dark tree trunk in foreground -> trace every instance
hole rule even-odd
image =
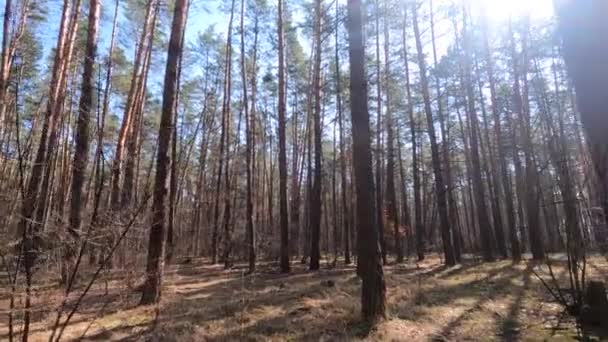
[[[576,96],[582,122],[585,128],[588,148],[592,158],[600,188],[598,192],[605,220],[608,214],[608,134],[608,122],[606,115],[608,108],[608,98],[605,91],[608,84],[608,66],[606,62],[608,58],[608,21],[605,16],[608,11],[608,2],[601,0],[581,0],[579,1],[562,1],[558,8],[558,12],[560,20],[559,27],[563,42],[563,51],[569,75],[572,79],[576,90]],[[606,243],[605,237],[597,242],[601,245]]]
[[[347,27],[349,35],[350,88],[353,146],[353,158],[357,199],[356,204],[356,221],[358,232],[358,260],[362,282],[362,313],[365,320],[373,322],[386,317],[385,308],[385,300],[386,290],[378,240],[378,231],[374,221],[374,193],[371,150],[371,141],[369,113],[367,107],[367,84],[364,67],[365,59],[363,36],[361,4],[360,0],[349,0],[347,5],[348,11]]]
[[[416,6],[413,6],[413,20],[416,43],[418,63],[420,71],[425,112],[427,120],[427,125],[429,137],[431,145],[431,151],[435,180],[435,190],[440,222],[441,232],[446,265],[452,266],[456,264],[456,261],[453,249],[447,205],[447,198],[443,175],[440,164],[440,159],[439,148],[436,139],[429,93],[424,56],[418,24],[417,11]]]
[[[177,75],[177,69],[181,58],[188,4],[188,0],[177,0],[175,6],[168,51],[164,82],[162,109],[159,131],[158,149],[156,159],[156,173],[152,205],[152,223],[150,231],[146,271],[146,279],[142,292],[141,305],[156,303],[160,300],[164,262],[165,237],[166,223],[165,212],[168,197],[167,180],[169,173],[170,164],[169,150],[174,122],[173,122],[176,98],[178,90]]]
[[[279,146],[279,185],[280,219],[280,233],[281,237],[280,250],[280,268],[282,273],[286,273],[290,272],[289,248],[289,227],[287,207],[287,171],[286,148],[286,120],[285,87],[284,42],[283,13],[283,0],[278,0],[278,60],[278,71],[279,75],[278,86],[278,124]]]
[[[83,72],[81,96],[79,106],[79,114],[76,128],[75,149],[72,172],[72,177],[70,211],[70,224],[69,233],[74,240],[80,236],[79,232],[81,224],[83,203],[84,203],[83,192],[83,187],[86,176],[90,143],[90,125],[93,102],[93,79],[94,69],[97,51],[97,40],[99,23],[100,5],[99,0],[91,0],[89,6],[88,29],[85,58]],[[65,256],[66,268],[62,271],[70,271],[72,267],[73,259],[75,255],[75,246],[71,245],[66,248]],[[68,282],[67,273],[62,272],[62,279]]]

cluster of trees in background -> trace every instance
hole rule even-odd
[[[127,0],[111,2],[68,0],[54,3],[36,0],[5,0],[0,79],[0,210],[3,255],[11,256],[15,283],[22,268],[29,289],[40,265],[61,265],[62,280],[71,287],[78,267],[85,263],[111,267],[147,267],[142,304],[159,301],[164,262],[180,257],[205,256],[230,268],[235,260],[249,260],[249,271],[254,273],[257,259],[277,259],[281,272],[290,272],[290,263],[300,260],[316,271],[324,255],[330,264],[358,260],[358,273],[363,279],[363,315],[373,318],[384,313],[382,266],[391,254],[398,263],[414,253],[419,261],[432,251],[442,252],[446,265],[455,265],[465,253],[479,254],[486,261],[510,257],[517,262],[528,250],[537,261],[570,245],[605,247],[606,172],[598,161],[605,152],[601,119],[587,123],[600,132],[585,138],[578,112],[589,113],[589,99],[579,110],[576,98],[585,87],[601,101],[593,73],[569,81],[562,48],[569,49],[578,76],[586,71],[580,47],[562,46],[554,16],[532,21],[528,15],[510,18],[504,25],[493,25],[481,11],[465,1],[349,1],[347,7],[337,1],[229,0],[221,3],[218,15],[227,16],[226,29],[210,25],[188,40],[185,30],[199,30],[205,26],[187,15],[202,4],[185,0]],[[48,32],[57,32],[54,48],[50,49]],[[569,40],[584,44],[576,35]]]

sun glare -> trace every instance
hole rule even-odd
[[[539,18],[543,18],[551,16],[553,12],[553,7],[552,0],[472,0],[473,7],[472,9],[480,15],[485,15],[493,22],[506,20],[510,17],[517,17],[526,15],[530,15],[532,19]]]

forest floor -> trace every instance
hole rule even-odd
[[[341,264],[331,269],[325,263],[319,272],[310,272],[298,262],[294,262],[292,273],[286,275],[278,274],[275,264],[260,264],[255,275],[245,275],[246,265],[238,264],[231,271],[197,258],[186,264],[175,264],[167,267],[162,302],[158,307],[137,307],[139,296],[131,285],[140,279],[125,272],[117,272],[93,286],[63,334],[62,340],[121,341],[343,341],[358,340],[381,341],[574,341],[578,339],[574,323],[544,289],[534,272],[546,275],[547,267],[527,261],[514,265],[508,260],[482,264],[471,260],[455,267],[445,268],[438,256],[431,256],[421,263],[409,261],[402,264],[390,264],[385,267],[389,318],[370,331],[360,320],[360,281],[356,276],[354,267]],[[30,341],[47,341],[64,291],[54,284],[36,288]],[[589,277],[608,282],[608,262],[603,256],[590,258],[588,266]],[[7,289],[0,291],[0,340],[7,339],[6,313],[8,308]],[[555,265],[554,272],[564,280],[567,274],[563,266]],[[595,332],[595,340],[602,340],[608,337]],[[70,296],[74,298],[82,291],[83,285]],[[21,297],[16,304],[22,306]]]

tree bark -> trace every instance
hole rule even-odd
[[[412,150],[412,172],[413,184],[414,206],[414,230],[416,241],[416,249],[418,261],[424,260],[425,246],[425,229],[422,218],[421,190],[420,173],[418,164],[417,141],[417,129],[418,129],[414,115],[413,99],[411,91],[410,75],[408,58],[407,35],[407,18],[408,4],[404,8],[403,31],[404,64],[405,66],[406,92],[408,117],[410,122],[410,130]]]
[[[486,62],[486,69],[489,80],[492,114],[494,122],[494,131],[498,161],[493,168],[493,182],[498,196],[502,187],[502,191],[505,197],[506,213],[512,259],[516,262],[521,261],[521,253],[519,241],[517,234],[513,194],[510,179],[506,158],[502,133],[500,113],[498,109],[496,93],[496,82],[494,76],[494,63],[489,45],[487,22],[484,22],[484,55]],[[496,173],[500,173],[502,183],[498,183],[498,177]]]
[[[183,48],[183,37],[185,33],[185,24],[187,16],[188,0],[177,0],[175,6],[168,51],[164,82],[162,109],[159,133],[158,149],[156,159],[156,173],[152,206],[152,223],[150,232],[146,272],[146,280],[143,287],[140,304],[143,305],[156,303],[160,300],[164,265],[165,239],[165,231],[166,225],[165,208],[167,204],[167,181],[170,165],[169,149],[174,122],[173,121],[178,89],[178,67]]]
[[[464,63],[465,71],[464,73],[468,107],[467,112],[469,119],[471,131],[470,133],[471,161],[472,167],[473,189],[475,196],[475,201],[481,241],[482,252],[484,261],[493,261],[494,259],[492,244],[491,223],[490,225],[485,198],[485,192],[482,179],[479,149],[479,126],[474,100],[475,97],[471,77],[471,44],[472,42],[470,34],[467,30],[467,16],[466,9],[463,9],[463,44],[465,51],[465,58]]]
[[[454,253],[452,242],[451,231],[447,209],[447,204],[446,191],[444,183],[444,177],[441,168],[439,150],[436,138],[429,93],[426,66],[420,35],[418,24],[417,10],[416,6],[413,6],[413,21],[417,52],[417,56],[420,73],[426,118],[429,137],[431,145],[431,153],[435,179],[435,186],[437,205],[440,220],[442,241],[446,265],[451,266],[456,264],[456,259]]]
[[[360,0],[347,0],[348,17],[347,26],[349,37],[350,89],[353,147],[353,158],[357,199],[356,204],[358,238],[358,260],[361,270],[360,275],[362,279],[362,293],[361,298],[363,319],[373,322],[386,317],[385,306],[386,290],[378,239],[378,229],[374,223],[374,193],[371,150],[371,141],[369,113],[367,107],[367,84],[364,67],[365,63],[365,49],[363,41],[362,13]]]
[[[512,67],[514,83],[513,87],[515,95],[515,111],[519,114],[520,128],[520,136],[523,141],[523,149],[525,161],[525,178],[526,182],[525,195],[525,204],[528,223],[528,230],[530,242],[530,247],[534,260],[542,260],[545,256],[542,233],[540,229],[540,216],[538,180],[538,175],[535,160],[533,154],[533,144],[531,134],[530,117],[527,86],[527,76],[528,64],[527,49],[529,29],[529,18],[526,18],[526,27],[522,33],[522,56],[521,65],[515,49],[515,39],[512,32],[510,46],[512,57]],[[523,91],[520,87],[520,67],[522,68],[523,86]]]
[[[397,208],[397,199],[395,187],[395,171],[394,124],[391,109],[390,84],[391,80],[390,69],[390,41],[388,20],[386,17],[390,10],[385,4],[384,15],[384,56],[385,60],[384,81],[386,86],[385,90],[386,98],[386,111],[385,118],[386,122],[387,138],[386,182],[387,200],[387,218],[392,223],[393,227],[396,261],[399,263],[403,262],[403,249],[401,237],[399,216]]]
[[[558,7],[559,23],[559,29],[563,43],[563,53],[569,75],[572,79],[576,90],[576,100],[586,134],[588,147],[595,169],[600,188],[597,192],[604,212],[604,222],[608,216],[608,145],[606,133],[608,129],[608,122],[605,115],[608,104],[608,99],[605,95],[606,84],[608,80],[608,67],[604,62],[608,57],[608,22],[604,16],[608,11],[608,3],[601,0],[585,0],[583,1],[562,1]],[[603,239],[600,243],[604,244],[607,242]]]
[[[278,19],[277,24],[279,45],[278,50],[278,71],[279,75],[278,88],[278,116],[279,154],[279,190],[280,224],[280,234],[281,238],[280,249],[280,268],[282,273],[290,273],[289,246],[289,227],[287,201],[287,171],[286,148],[286,115],[285,92],[286,86],[285,81],[284,34],[283,19],[284,5],[283,0],[278,0]]]
[[[340,15],[338,2],[336,2],[335,36],[335,53],[336,75],[336,103],[338,115],[340,160],[339,159],[340,166],[341,200],[342,212],[341,210],[343,242],[345,265],[349,265],[351,261],[350,220],[348,203],[347,198],[347,190],[349,186],[347,183],[346,166],[346,158],[343,115],[342,106],[342,97],[340,62],[339,45],[339,29]]]
[[[375,38],[376,53],[375,57],[376,59],[376,84],[377,106],[376,133],[375,164],[376,162],[375,179],[376,220],[379,230],[379,236],[381,252],[383,264],[387,264],[387,256],[386,243],[384,235],[384,212],[382,176],[382,160],[381,156],[382,152],[382,101],[380,55],[380,31],[379,19],[381,14],[379,0],[375,0],[375,30],[376,40]]]
[[[315,51],[313,69],[313,81],[312,85],[314,100],[313,122],[314,130],[314,176],[310,201],[311,246],[309,270],[318,270],[320,266],[320,249],[319,245],[320,241],[321,217],[322,213],[321,205],[322,189],[322,167],[321,160],[322,156],[321,131],[321,37],[321,24],[322,20],[321,16],[322,0],[315,0],[315,27],[314,31],[315,43]]]
[[[90,126],[91,116],[93,109],[93,97],[94,93],[93,84],[93,78],[95,63],[97,55],[97,45],[99,21],[100,9],[100,4],[99,0],[90,0],[89,9],[88,26],[86,48],[82,78],[81,94],[79,106],[79,113],[76,127],[75,148],[72,171],[71,197],[70,206],[70,224],[69,233],[73,239],[78,239],[80,235],[79,231],[81,226],[83,203],[83,187],[87,170],[88,159],[90,144]],[[75,246],[72,244],[67,247],[64,257],[67,266],[62,273],[62,277],[64,281],[68,281],[69,273],[72,269],[73,258],[75,257]]]

